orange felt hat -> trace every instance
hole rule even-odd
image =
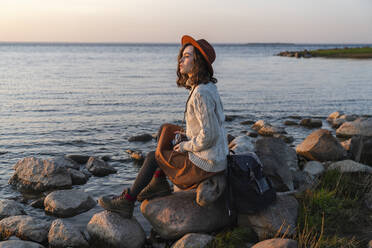
[[[213,76],[213,69],[212,64],[214,61],[216,57],[215,51],[211,44],[204,39],[196,40],[191,37],[192,36],[184,35],[181,40],[181,42],[182,46],[186,44],[190,44],[194,46],[195,48],[199,50],[205,59],[207,63],[210,74]]]

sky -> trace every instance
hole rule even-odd
[[[0,42],[113,42],[178,43],[182,35],[187,34],[199,39],[204,38],[214,43],[288,42],[293,43],[372,43],[372,0],[217,0],[191,0],[185,1],[169,0],[0,0]]]

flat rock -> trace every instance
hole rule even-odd
[[[289,120],[285,120],[284,123],[284,125],[290,126],[297,125],[299,124],[295,121]]]
[[[72,168],[68,168],[68,172],[69,172],[71,176],[73,186],[74,185],[80,185],[84,184],[88,181],[89,177],[87,175],[80,171]]]
[[[251,247],[254,248],[297,248],[298,246],[298,245],[297,241],[291,239],[287,239],[275,238],[274,239],[270,239],[262,241]]]
[[[101,177],[118,172],[115,169],[109,165],[103,160],[96,157],[90,157],[86,165],[86,167],[90,173],[91,172],[93,175]]]
[[[263,138],[256,141],[255,150],[263,165],[264,173],[270,178],[273,183],[274,188],[278,191],[294,190],[292,171],[299,171],[297,156],[295,150],[287,145],[284,141],[278,138]]]
[[[310,161],[306,163],[303,170],[305,172],[312,176],[318,176],[322,174],[325,170],[323,164],[317,161]]]
[[[345,113],[341,112],[343,111],[336,111],[332,113],[327,117],[327,118],[326,120],[331,123],[332,121],[338,118]]]
[[[101,244],[100,248],[101,247],[129,248],[140,248],[144,246],[145,240],[145,234],[141,226],[135,218],[130,219],[126,219],[122,218],[119,214],[112,212],[104,211],[94,215],[87,225],[87,229],[92,241]]]
[[[346,151],[341,145],[337,139],[333,136],[329,130],[322,129],[318,129],[307,136],[305,140],[300,144],[296,148],[297,154],[301,155],[311,160],[324,161],[335,161],[343,159],[346,155]]]
[[[65,157],[74,161],[79,164],[86,164],[90,157],[91,156],[84,155],[72,154],[68,154],[70,155],[65,155]]]
[[[29,241],[17,240],[6,240],[8,241],[4,241],[0,242],[0,248],[46,248],[42,245],[34,242]]]
[[[285,129],[281,127],[277,127],[269,125],[265,125],[258,130],[258,134],[263,135],[261,136],[266,136],[270,137],[276,134],[286,134],[286,133]]]
[[[3,239],[5,239],[13,235],[14,235],[22,239],[34,241],[43,244],[47,242],[47,237],[51,222],[38,218],[25,215],[19,215],[17,216],[13,216],[5,218],[0,221],[0,234]]]
[[[350,149],[354,160],[358,162],[372,166],[372,137],[362,136],[357,135],[359,136],[353,136],[351,140]]]
[[[311,128],[317,128],[322,126],[322,121],[319,119],[305,118],[300,121],[300,125],[303,126]]]
[[[25,191],[44,191],[52,189],[62,188],[66,188],[71,187],[72,183],[70,174],[65,166],[62,166],[53,160],[48,160],[40,159],[33,157],[28,157],[22,159],[18,161],[14,167],[15,172],[9,180],[9,184],[15,185],[18,190]]]
[[[80,167],[80,165],[73,160],[65,156],[58,156],[58,157],[51,159],[56,165],[63,167],[77,169],[77,171]]]
[[[85,248],[89,247],[89,243],[86,241],[81,232],[70,223],[67,222],[61,219],[57,219],[52,222],[48,235],[48,241],[51,248],[62,248],[66,247],[77,248]]]
[[[159,197],[149,201],[145,200],[141,205],[141,211],[145,217],[160,236],[165,239],[177,239],[188,233],[202,233],[215,231],[229,224],[231,219],[228,217],[224,199],[222,197],[214,203],[204,207],[198,205],[195,200],[196,198],[196,193],[184,191],[185,192],[176,192],[169,196]]]
[[[152,140],[153,138],[151,134],[141,134],[139,135],[132,136],[127,140],[130,142],[138,141],[145,142]]]
[[[7,217],[19,215],[24,215],[25,213],[21,204],[13,200],[3,199],[4,200],[0,200],[0,220]]]
[[[248,120],[240,122],[241,125],[251,125],[255,123],[256,122],[251,120]]]
[[[372,135],[372,118],[366,118],[368,119],[361,118],[354,121],[348,122],[346,122],[339,127],[336,131],[336,136],[338,137],[345,138],[349,138],[356,135],[366,136],[371,137]]]
[[[235,154],[243,154],[245,153],[254,151],[254,146],[251,139],[247,136],[243,135],[245,136],[239,136],[232,140],[229,144],[229,148],[235,152]]]
[[[69,217],[88,211],[96,205],[96,201],[85,192],[80,190],[73,189],[69,190],[61,190],[55,191],[47,195],[44,202],[45,211],[53,215],[60,217]]]
[[[352,160],[342,160],[344,161],[339,161],[331,164],[329,165],[328,170],[338,169],[340,171],[344,173],[352,173],[359,172],[368,173],[372,174],[372,167],[356,162]]]
[[[274,134],[273,136],[274,138],[278,138],[282,139],[285,143],[292,143],[294,140],[295,139],[291,136],[284,134]]]
[[[171,246],[171,248],[204,248],[210,241],[214,239],[214,237],[210,235],[195,233],[191,233],[184,235],[184,236]]]

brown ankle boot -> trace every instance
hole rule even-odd
[[[159,177],[153,176],[149,184],[139,193],[137,197],[137,201],[141,202],[146,199],[151,199],[157,197],[165,196],[171,194],[171,189],[169,184],[165,176]]]
[[[126,199],[125,195],[128,191],[129,190],[125,190],[121,195],[112,197],[104,196],[99,198],[98,200],[98,204],[103,208],[106,210],[118,213],[119,214],[124,218],[131,218],[133,214],[134,206],[134,201],[133,201]]]

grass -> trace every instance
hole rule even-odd
[[[310,51],[310,54],[314,57],[335,57],[344,58],[342,57],[351,58],[371,58],[372,56],[372,47],[364,47],[362,48],[354,48],[334,49],[320,49],[318,50]]]
[[[237,228],[229,229],[225,230],[217,234],[214,239],[207,244],[206,248],[232,248],[245,247],[246,242],[247,243],[255,243],[258,241],[256,235],[253,230],[248,228],[236,227]]]

